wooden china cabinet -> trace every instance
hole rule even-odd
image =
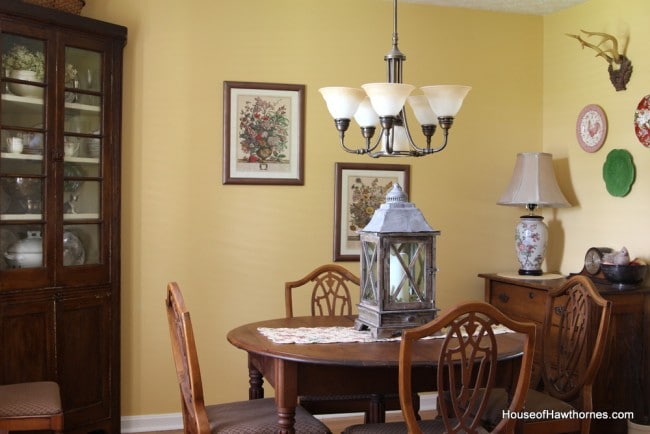
[[[0,50],[2,57],[0,76],[0,349],[0,384],[52,379],[60,384],[65,415],[65,431],[70,433],[119,432],[120,330],[120,169],[122,58],[127,33],[124,27],[13,0],[1,0],[0,5]]]

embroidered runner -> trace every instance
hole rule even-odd
[[[389,338],[373,338],[369,330],[358,331],[351,327],[310,327],[288,328],[269,328],[261,327],[257,330],[274,343],[279,344],[340,343],[363,342],[399,341],[401,337]],[[495,334],[513,332],[504,326],[495,326],[494,329]],[[443,338],[445,334],[441,334],[427,338]]]

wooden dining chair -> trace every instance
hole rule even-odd
[[[167,285],[166,307],[171,338],[173,358],[175,363],[178,383],[180,387],[184,432],[190,434],[224,433],[229,434],[271,434],[278,432],[278,416],[274,398],[269,398],[210,405],[205,405],[200,371],[190,314],[185,305],[178,283],[172,282]],[[296,406],[295,427],[297,433],[331,434],[326,426],[303,408]]]
[[[488,411],[489,399],[495,388],[499,350],[494,326],[502,325],[523,335],[523,350],[514,388],[509,395],[508,410],[512,412],[521,411],[531,375],[536,329],[534,324],[518,322],[506,316],[495,307],[483,302],[471,302],[458,305],[426,324],[403,331],[399,359],[399,389],[404,421],[379,424],[354,425],[346,428],[343,434],[366,434],[401,433],[405,434],[438,433],[510,433],[514,427],[515,419],[502,419],[490,432],[481,425],[482,415]],[[436,382],[438,394],[447,394],[450,400],[438,400],[438,414],[435,419],[417,420],[412,404],[412,368],[425,366],[414,361],[415,354],[428,358]],[[442,350],[437,354],[423,354],[423,347],[418,345],[419,340],[436,335],[442,340]]]
[[[567,414],[593,411],[592,394],[592,386],[601,362],[609,336],[609,328],[611,317],[611,302],[601,297],[591,280],[584,276],[577,275],[570,278],[560,287],[548,293],[542,336],[542,380],[539,387],[527,391],[525,410],[538,414],[544,410],[563,412]],[[517,422],[516,433],[545,434],[579,432],[586,434],[590,431],[591,419],[586,417],[580,418],[564,418],[532,419]],[[505,393],[495,395],[493,404],[496,411],[487,423],[492,424],[498,421],[498,409],[503,407]],[[589,330],[598,330],[595,334]]]
[[[33,382],[0,385],[0,434],[17,431],[37,431],[48,430],[58,434],[63,433],[64,420],[59,387],[57,382],[45,381]]]
[[[285,309],[287,318],[294,318],[294,292],[307,293],[310,297],[310,316],[339,316],[352,314],[352,290],[359,291],[360,278],[345,268],[336,264],[326,264],[318,267],[300,279],[295,281],[285,282]],[[299,403],[312,414],[330,414],[363,412],[365,423],[377,423],[385,421],[385,411],[390,410],[400,410],[399,395],[364,394],[362,395],[335,395],[313,396],[299,396]]]
[[[293,293],[298,291],[310,294],[310,316],[339,316],[352,314],[352,303],[351,290],[359,291],[360,279],[346,268],[336,264],[326,264],[318,267],[299,280],[285,282],[285,310],[287,319],[294,317]]]

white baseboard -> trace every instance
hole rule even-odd
[[[121,433],[132,433],[158,431],[174,430],[183,429],[182,413],[169,413],[167,414],[157,414],[134,416],[125,416],[121,417]]]
[[[123,416],[121,419],[121,433],[131,433],[172,430],[178,430],[183,428],[182,417],[181,413],[168,413],[166,414],[158,414],[134,416]],[[420,400],[420,406],[421,410],[436,410],[436,394],[422,394]],[[331,414],[327,415],[322,415],[318,416],[321,420],[350,416],[350,414]]]

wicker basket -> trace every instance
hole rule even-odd
[[[67,12],[76,14],[80,14],[82,9],[85,4],[85,0],[23,0],[23,2],[28,3],[34,4],[45,7],[56,9]]]

